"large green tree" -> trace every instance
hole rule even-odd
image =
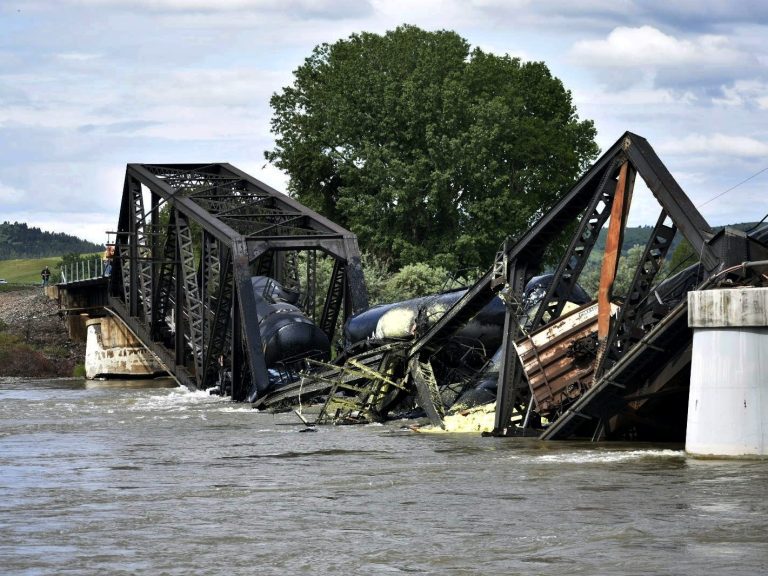
[[[579,120],[570,94],[542,62],[527,62],[470,48],[466,40],[451,31],[428,32],[412,26],[402,26],[383,35],[360,33],[332,44],[321,44],[294,73],[294,83],[272,96],[272,131],[277,135],[274,149],[264,153],[267,159],[290,175],[289,191],[294,197],[356,233],[362,247],[396,267],[425,261],[451,270],[487,267],[504,237],[521,233],[569,187],[597,153],[593,122]]]

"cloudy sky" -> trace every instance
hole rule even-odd
[[[263,150],[271,148],[269,95],[291,82],[291,73],[318,43],[334,41],[359,31],[384,32],[406,22],[427,29],[451,29],[485,50],[544,61],[572,92],[581,117],[595,120],[599,143],[604,150],[628,129],[647,138],[711,225],[761,219],[768,211],[768,163],[768,2],[757,0],[558,0],[546,1],[520,0],[0,0],[0,220],[24,221],[47,230],[68,232],[102,243],[116,224],[126,162],[230,162],[278,189],[285,189],[286,176],[263,161]],[[635,223],[652,223],[657,214],[639,201],[633,219]]]

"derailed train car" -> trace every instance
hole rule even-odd
[[[269,377],[270,389],[274,390],[295,381],[308,359],[319,361],[326,361],[330,358],[331,346],[328,336],[297,306],[299,294],[285,289],[282,284],[271,278],[264,276],[252,276],[251,283],[256,304],[257,324],[262,344],[263,354]],[[212,390],[214,394],[230,394],[231,376],[227,359],[221,357],[218,386]]]
[[[307,376],[310,388],[327,394],[333,409],[322,412],[335,422],[356,410],[371,418],[382,418],[418,404],[434,424],[441,424],[446,407],[490,401],[497,381],[494,435],[516,435],[519,427],[548,439],[579,437],[676,440],[687,394],[686,355],[690,348],[690,333],[685,322],[685,297],[689,289],[705,289],[713,283],[756,281],[746,275],[739,276],[734,263],[767,257],[765,243],[730,228],[718,233],[710,228],[643,138],[626,132],[558,202],[516,242],[504,246],[491,269],[468,290],[376,307],[349,319],[345,332],[347,347],[334,366],[324,365],[317,377]],[[624,294],[614,293],[623,236],[636,175],[641,175],[660,205],[660,214]],[[601,230],[607,231],[596,303],[578,293],[577,283]],[[665,281],[657,278],[678,231],[690,243],[699,263]],[[569,229],[575,230],[553,274],[543,279],[540,275],[545,251]],[[353,401],[331,402],[337,395]]]
[[[335,415],[334,421],[359,421],[356,412],[366,412],[364,420],[423,415],[416,391],[409,379],[407,360],[409,347],[466,294],[466,288],[443,293],[375,306],[349,318],[343,328],[344,349],[330,365],[312,356],[314,341],[308,338],[302,341],[305,346],[306,369],[298,376],[275,380],[275,393],[256,404],[260,407],[286,407],[295,401],[300,391],[307,400],[312,394],[345,397],[344,404],[353,408]],[[501,354],[500,348],[507,306],[501,298],[495,297],[458,330],[431,360],[443,409],[461,409],[494,402],[495,398]],[[540,304],[552,280],[551,273],[532,278],[525,290],[522,322],[535,311]],[[376,374],[401,383],[373,403],[371,383],[381,383]],[[258,286],[260,300],[268,292],[270,299],[291,300],[291,295],[277,292],[277,285],[262,281]],[[589,301],[589,295],[576,284],[569,299],[569,306],[575,308]],[[368,363],[369,372],[356,372],[361,363]],[[290,383],[300,378],[299,384]],[[378,350],[386,350],[379,356]]]

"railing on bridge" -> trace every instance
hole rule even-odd
[[[100,257],[79,260],[62,266],[61,271],[61,283],[65,284],[95,279],[108,276],[109,272],[105,269],[105,265]]]

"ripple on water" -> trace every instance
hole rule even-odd
[[[8,574],[41,574],[67,571],[73,574],[372,574],[410,573],[423,574],[698,574],[765,573],[768,506],[764,497],[768,463],[698,463],[665,446],[580,445],[454,435],[428,436],[399,431],[399,425],[320,428],[317,434],[300,434],[296,415],[259,413],[216,396],[177,388],[105,387],[0,382],[0,567]]]

